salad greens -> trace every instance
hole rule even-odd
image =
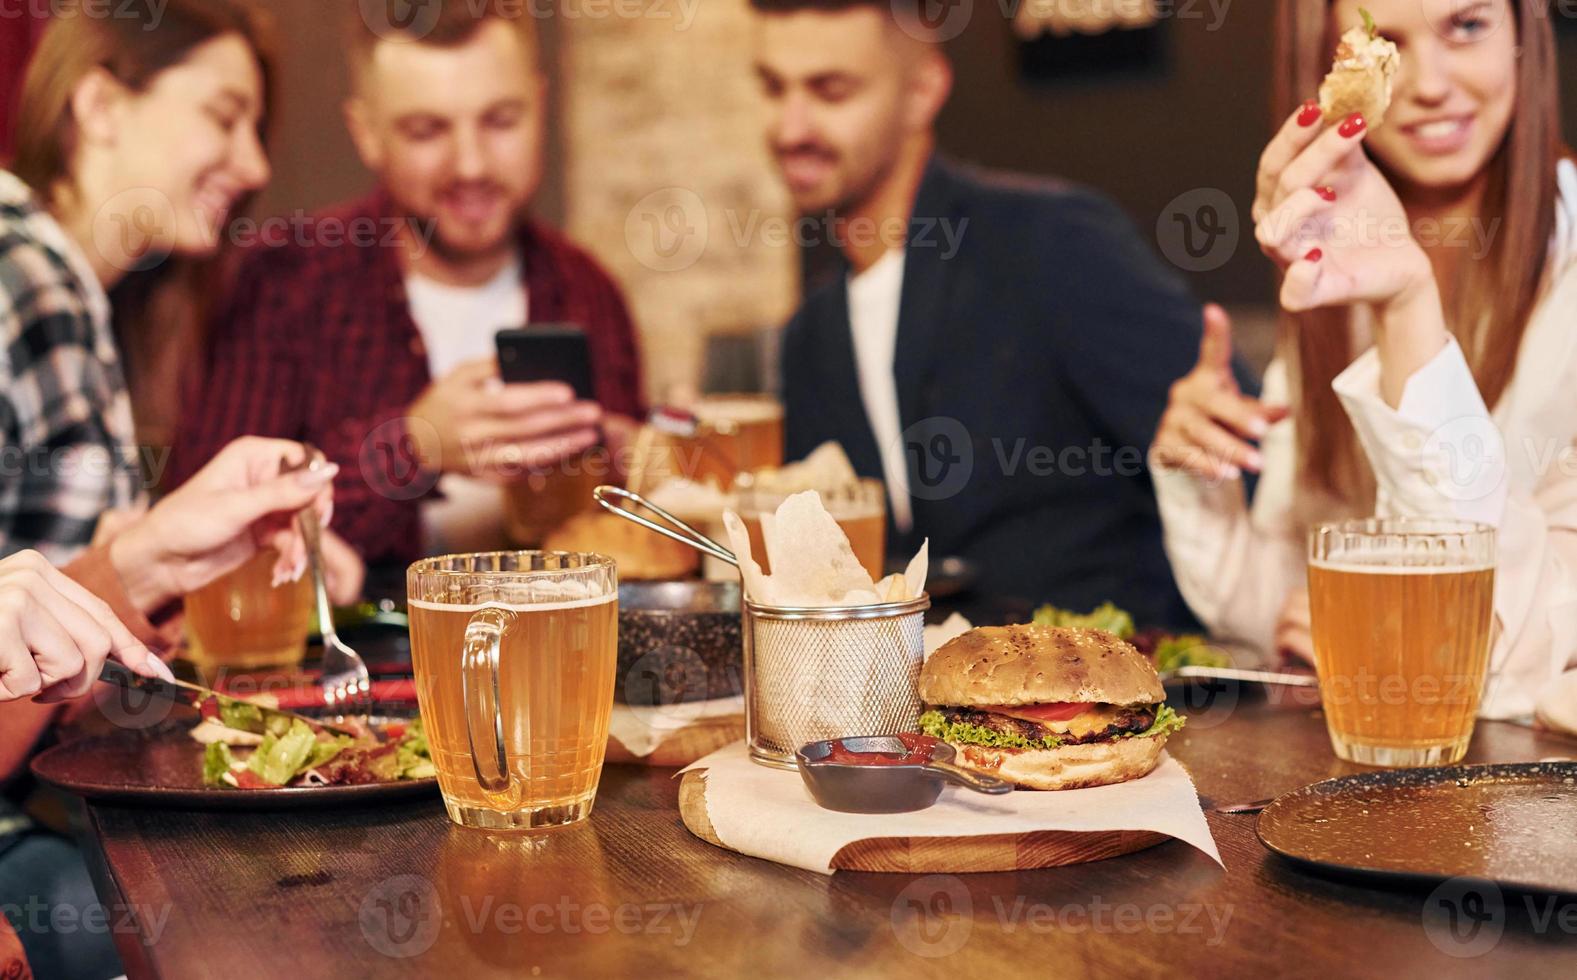
[[[1021,735],[1005,733],[986,727],[965,722],[947,722],[940,711],[930,710],[919,716],[919,726],[923,733],[949,742],[1020,749],[1050,749],[1059,747],[1062,740],[1049,736],[1035,741]]]
[[[1033,620],[1034,624],[1068,627],[1099,629],[1111,633],[1121,639],[1128,639],[1135,633],[1135,625],[1129,613],[1108,601],[1089,613],[1080,614],[1048,604],[1035,609]]]
[[[1040,739],[1031,739],[1016,733],[1006,733],[986,727],[965,722],[948,722],[940,711],[930,709],[919,717],[919,726],[923,733],[949,742],[1019,749],[1055,749],[1063,743],[1053,735]],[[1186,723],[1186,716],[1179,715],[1169,704],[1162,703],[1151,726],[1142,732],[1126,732],[1117,737],[1126,738],[1142,738],[1167,736],[1182,729]]]
[[[1158,672],[1164,673],[1184,666],[1217,667],[1231,667],[1231,660],[1226,654],[1210,646],[1203,636],[1197,634],[1164,635],[1157,640],[1153,654]]]
[[[1043,605],[1034,612],[1033,622],[1044,625],[1101,629],[1129,642],[1153,658],[1157,671],[1163,673],[1187,666],[1210,667],[1231,667],[1231,659],[1226,654],[1210,645],[1206,637],[1198,634],[1175,634],[1153,629],[1137,630],[1130,614],[1108,601],[1089,613],[1081,614],[1051,605]]]
[[[1163,736],[1167,736],[1181,730],[1186,724],[1186,716],[1179,715],[1169,704],[1163,703],[1157,712],[1156,718],[1150,727],[1143,732],[1135,733],[1131,732],[1122,734],[1122,738],[1145,738]]]
[[[381,744],[369,734],[354,738],[325,731],[315,732],[301,720],[293,720],[281,731],[265,730],[262,741],[248,756],[240,757],[223,741],[206,745],[202,775],[205,785],[251,788],[287,786],[332,763],[334,772],[318,774],[324,783],[376,781],[429,778],[435,775],[429,745],[420,717],[406,724],[396,740]],[[265,717],[254,706],[232,701],[229,709],[222,703],[219,711],[227,726],[245,731],[248,720],[261,727]],[[252,707],[251,713],[233,706]]]

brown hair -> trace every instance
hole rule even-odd
[[[195,48],[227,34],[239,36],[253,52],[262,75],[265,107],[272,102],[272,65],[266,20],[256,8],[237,0],[166,0],[165,6],[132,4],[108,17],[81,10],[79,0],[56,0],[53,17],[29,66],[19,102],[13,170],[46,205],[57,203],[61,192],[70,188],[78,132],[70,101],[80,80],[101,68],[133,92],[145,91],[160,73],[183,62]],[[126,276],[113,291],[114,326],[137,422],[140,442],[167,446],[172,436],[182,372],[191,368],[209,309],[219,289],[221,258],[193,259],[169,257],[155,269]],[[234,217],[244,213],[248,202],[243,199],[233,210]]]
[[[94,15],[79,9],[81,0],[55,0],[55,14],[30,62],[19,101],[13,171],[43,199],[52,199],[60,181],[68,180],[77,134],[71,107],[72,94],[83,77],[101,68],[132,91],[144,92],[158,74],[181,63],[193,49],[210,40],[229,34],[239,35],[253,51],[263,75],[265,94],[269,92],[272,66],[264,39],[264,26],[253,8],[232,0],[166,0],[165,6],[132,4],[110,16]]]
[[[357,83],[376,46],[383,41],[426,44],[441,47],[455,47],[465,44],[490,20],[503,21],[516,29],[527,51],[535,57],[538,44],[536,26],[532,7],[517,0],[428,0],[424,4],[413,6],[409,0],[355,0],[346,16],[346,29],[353,83]]]
[[[1458,338],[1486,404],[1493,408],[1510,383],[1524,332],[1541,295],[1556,209],[1556,165],[1563,151],[1560,143],[1558,77],[1553,33],[1543,0],[1510,0],[1519,33],[1516,106],[1505,139],[1488,164],[1481,216],[1500,228],[1484,259],[1465,264],[1446,315],[1452,333]],[[1290,356],[1297,416],[1299,466],[1302,476],[1343,504],[1357,505],[1373,493],[1374,477],[1360,451],[1354,431],[1330,384],[1354,358],[1351,311],[1338,307],[1283,317],[1282,351]],[[1329,0],[1281,0],[1277,28],[1279,76],[1275,88],[1277,123],[1301,100],[1315,92],[1331,60],[1336,41],[1331,32]]]

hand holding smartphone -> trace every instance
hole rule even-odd
[[[574,389],[577,400],[595,401],[588,341],[584,332],[579,326],[571,324],[536,324],[523,329],[500,330],[496,338],[501,378],[506,384],[552,382],[562,382]]]

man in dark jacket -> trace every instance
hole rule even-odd
[[[841,442],[860,474],[884,478],[889,489],[889,550],[907,555],[929,536],[933,556],[958,555],[975,560],[986,591],[1083,610],[1114,600],[1144,625],[1192,624],[1166,561],[1145,456],[1172,383],[1194,367],[1201,337],[1201,311],[1176,276],[1161,266],[1117,207],[1087,190],[1047,181],[987,174],[953,164],[936,153],[933,121],[952,90],[951,67],[921,18],[893,0],[752,0],[758,12],[757,69],[769,107],[768,141],[801,214],[817,220],[846,263],[844,274],[808,297],[785,331],[782,356],[788,457],[799,458],[826,439]]]

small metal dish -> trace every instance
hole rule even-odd
[[[899,813],[926,809],[936,802],[946,782],[952,782],[978,792],[995,795],[1013,791],[1012,783],[957,766],[955,749],[942,741],[934,744],[926,761],[915,764],[871,763],[828,761],[838,746],[852,755],[910,756],[912,749],[900,736],[888,735],[845,738],[808,743],[795,752],[796,765],[811,796],[822,808],[851,813]]]
[[[618,683],[615,690],[616,702],[638,706],[662,706],[736,696],[742,692],[743,647],[741,629],[741,591],[738,583],[672,582],[621,583],[619,593]]]

